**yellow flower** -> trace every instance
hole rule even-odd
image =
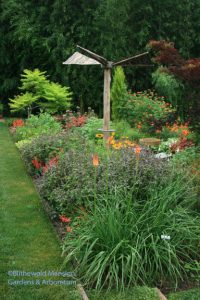
[[[96,134],[95,136],[98,138],[103,138],[103,134]]]
[[[121,143],[116,143],[118,144],[113,144],[113,148],[117,150],[121,149],[121,145],[122,147]]]

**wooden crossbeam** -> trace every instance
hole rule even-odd
[[[129,66],[134,65],[132,66],[138,65],[138,66],[150,64],[151,60],[150,59],[149,54],[148,52],[144,52],[144,53],[136,55],[132,57],[113,63],[113,66],[118,66],[131,65]]]
[[[108,63],[108,61],[104,58],[101,56],[97,55],[97,54],[92,52],[89,50],[84,48],[77,45],[77,48],[81,50],[80,51],[84,54],[85,54],[94,59],[100,63],[104,66],[106,67]]]

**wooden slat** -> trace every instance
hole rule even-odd
[[[80,293],[83,300],[89,300],[89,299],[84,289],[81,284],[78,284],[77,287]]]
[[[101,64],[97,61],[78,52],[76,52],[64,62],[63,63],[63,64],[68,65],[74,64],[83,65],[99,65]]]
[[[132,66],[139,65],[137,66],[148,65],[152,65],[151,62],[149,55],[149,53],[147,52],[140,54],[123,60],[113,63],[113,66],[120,66],[118,65],[122,66],[127,65],[125,66],[129,65]]]
[[[167,300],[167,299],[163,293],[157,288],[156,288],[159,296],[160,298],[160,300]]]

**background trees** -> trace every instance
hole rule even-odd
[[[50,79],[71,87],[74,92],[73,106],[79,105],[84,110],[91,105],[98,113],[102,114],[102,91],[103,75],[100,68],[96,66],[84,67],[75,66],[69,67],[62,66],[62,62],[76,50],[75,45],[79,44],[113,60],[133,55],[144,50],[147,43],[150,39],[163,39],[173,41],[183,57],[186,59],[200,56],[200,39],[199,35],[200,27],[200,2],[196,0],[188,1],[168,0],[164,1],[160,0],[145,1],[133,0],[124,0],[123,4],[118,0],[91,1],[87,0],[78,1],[66,0],[43,0],[39,1],[31,0],[26,1],[18,0],[2,0],[0,6],[0,36],[1,40],[0,49],[0,66],[1,70],[0,77],[0,96],[6,107],[9,97],[13,97],[16,93],[16,89],[19,83],[20,75],[24,69],[31,69],[38,68],[50,74]],[[125,72],[129,88],[140,90],[151,86],[151,70],[126,68]]]

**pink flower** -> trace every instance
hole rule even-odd
[[[65,223],[69,223],[71,220],[71,218],[69,218],[65,217],[67,216],[61,215],[59,217],[62,222]]]

